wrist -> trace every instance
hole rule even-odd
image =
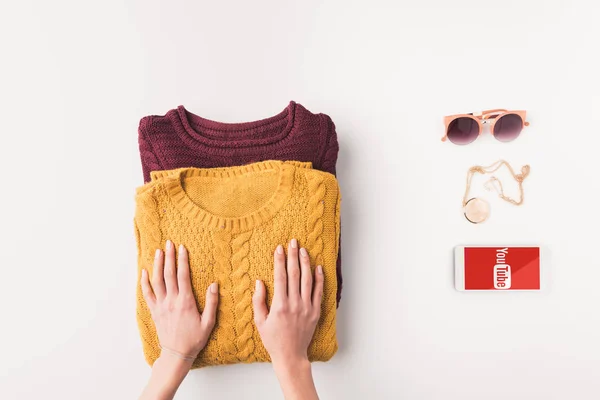
[[[153,386],[156,392],[167,396],[176,391],[187,374],[190,370],[192,365],[192,361],[184,360],[168,353],[161,353],[160,357],[155,362],[152,369],[151,385]]]
[[[273,362],[275,372],[281,387],[285,398],[293,400],[300,399],[318,399],[312,375],[312,370],[310,361],[306,358],[289,359],[282,363]]]
[[[273,367],[277,376],[280,380],[295,379],[299,377],[308,375],[312,376],[311,364],[307,357],[301,357],[299,358],[290,358],[282,360],[273,361]]]
[[[154,364],[159,363],[160,367],[165,369],[165,371],[170,371],[174,374],[178,375],[183,374],[187,374],[191,368],[193,361],[183,359],[175,355],[164,352],[161,352],[159,357]]]

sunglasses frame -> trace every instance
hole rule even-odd
[[[526,110],[521,110],[491,109],[493,110],[486,110],[481,112],[466,114],[457,114],[444,117],[445,133],[441,140],[444,141],[449,140],[447,135],[449,124],[456,119],[461,118],[469,118],[474,120],[478,123],[479,129],[479,137],[483,132],[483,125],[490,125],[490,133],[493,135],[495,123],[502,117],[506,115],[513,114],[517,115],[522,119],[523,123],[522,129],[527,126],[529,126],[529,122],[526,121]],[[468,144],[473,143],[476,139],[472,142],[466,143]]]

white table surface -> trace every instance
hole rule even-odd
[[[3,3],[0,19],[0,107],[2,111],[0,161],[2,167],[0,313],[0,399],[132,399],[138,396],[151,371],[144,362],[135,319],[135,248],[132,224],[134,188],[143,181],[137,146],[137,123],[144,114],[162,114],[180,104],[205,117],[228,122],[254,120],[277,114],[292,98],[314,112],[328,113],[336,123],[340,146],[338,169],[342,193],[344,293],[338,316],[340,351],[330,363],[314,365],[314,377],[322,399],[492,399],[592,400],[600,398],[600,273],[599,244],[600,49],[599,1],[299,1],[206,2],[184,1],[44,1],[22,0]],[[547,289],[537,293],[459,293],[453,289],[452,248],[460,244],[541,244],[548,248]],[[474,227],[462,218],[460,208],[466,170],[471,165],[491,163],[503,157],[515,165],[531,164],[531,175],[525,182],[525,204],[519,209],[489,195],[493,214],[488,222]],[[269,364],[208,368],[190,373],[176,399],[282,399]],[[528,109],[531,125],[513,144],[501,144],[488,134],[465,148],[441,142],[443,115],[495,108]]]

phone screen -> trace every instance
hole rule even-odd
[[[454,251],[455,267],[455,286],[457,290],[465,291],[474,290],[508,291],[513,290],[541,290],[541,265],[540,261],[541,255],[540,247],[533,246],[529,247],[494,246],[457,246]]]

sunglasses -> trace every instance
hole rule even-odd
[[[444,118],[444,122],[446,130],[442,141],[450,140],[453,143],[459,145],[465,145],[473,142],[482,132],[484,124],[490,125],[492,133],[496,139],[502,142],[509,142],[517,138],[520,134],[524,126],[528,126],[530,123],[525,121],[526,117],[526,111],[510,111],[503,109],[494,109],[485,111],[478,113],[451,115]]]

